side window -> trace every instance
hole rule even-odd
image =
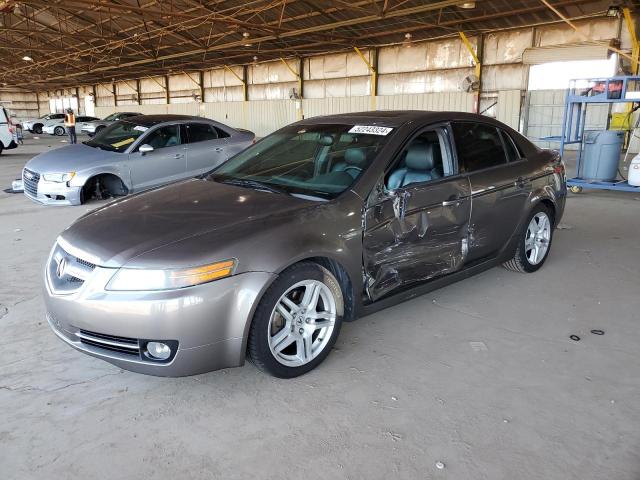
[[[507,159],[501,138],[497,128],[486,124],[467,122],[455,122],[452,125],[460,170],[463,172],[470,172],[494,166],[505,164]]]
[[[401,153],[395,164],[389,172],[385,180],[385,184],[388,189],[392,190],[416,183],[421,183],[452,175],[454,171],[445,134],[441,128],[422,132],[411,140]]]
[[[521,157],[520,153],[516,147],[515,143],[509,134],[503,130],[499,130],[503,139],[504,143],[508,162],[513,162],[519,160]]]
[[[148,144],[155,149],[159,149],[167,147],[176,146],[181,144],[180,135],[180,130],[179,125],[172,125],[159,128],[151,132],[147,137],[142,140],[142,144]]]
[[[217,134],[218,138],[226,138],[230,137],[229,133],[215,126],[213,127]]]
[[[188,134],[189,143],[194,143],[212,140],[214,140],[218,138],[217,132],[213,129],[211,125],[203,123],[191,123],[186,125],[186,127]]]

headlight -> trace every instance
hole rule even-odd
[[[70,181],[76,174],[76,172],[69,172],[67,173],[51,173],[43,174],[43,179],[46,181],[61,183]]]
[[[119,269],[109,282],[106,289],[116,291],[143,291],[177,289],[202,284],[232,275],[236,264],[236,260],[227,260],[220,262],[183,269],[172,269],[162,270],[123,268]]]

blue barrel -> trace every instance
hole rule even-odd
[[[586,131],[584,134],[584,146],[582,166],[582,178],[591,181],[614,181],[617,177],[618,168],[625,132],[612,130],[600,130],[596,131]]]

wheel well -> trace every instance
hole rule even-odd
[[[556,209],[555,204],[549,199],[541,199],[540,203],[546,206],[551,212],[553,216],[553,220],[555,224]]]
[[[106,173],[102,173],[94,176],[88,179],[83,187],[83,198],[85,201],[93,198],[104,198],[104,196],[122,196],[128,194],[128,189],[120,177],[114,174]]]
[[[303,262],[314,262],[330,271],[337,279],[344,295],[344,321],[351,321],[355,319],[354,316],[355,308],[353,286],[352,282],[345,268],[336,260],[326,257],[312,257],[300,261]]]

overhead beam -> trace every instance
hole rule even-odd
[[[243,46],[248,41],[244,40],[240,40],[203,48],[196,49],[189,51],[172,53],[159,56],[155,59],[141,59],[136,61],[126,62],[116,65],[97,67],[91,71],[95,72],[107,71],[140,65],[144,65],[189,56],[204,54],[210,52],[225,50],[231,48]],[[311,33],[330,30],[346,26],[374,22],[379,20],[379,16],[375,15],[366,16],[294,30],[282,33],[277,36],[268,35],[254,39],[250,43],[259,43],[277,39],[298,37]],[[387,13],[386,18],[390,18],[414,15],[418,13],[430,11],[458,4],[460,0],[442,0],[437,2],[424,5],[391,11]],[[57,79],[60,77],[53,77],[48,80],[53,80]]]

